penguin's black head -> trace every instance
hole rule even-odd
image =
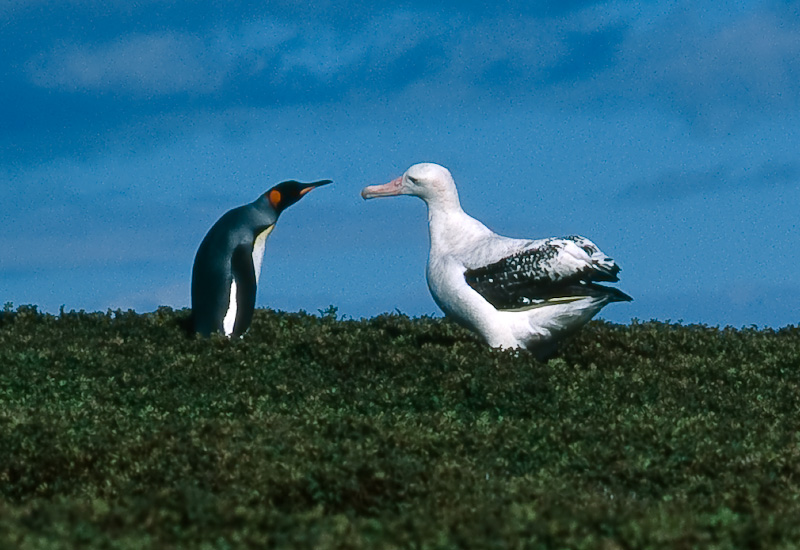
[[[331,183],[331,180],[325,180],[309,183],[304,183],[290,180],[278,184],[264,194],[270,204],[275,210],[278,213],[300,200],[306,193],[317,187]]]

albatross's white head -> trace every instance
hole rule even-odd
[[[431,163],[420,163],[412,166],[400,177],[386,184],[369,186],[364,188],[361,193],[363,199],[400,195],[411,195],[419,197],[430,206],[434,204],[454,202],[458,205],[458,197],[454,181],[448,169],[437,164]]]

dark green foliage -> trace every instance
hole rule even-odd
[[[258,310],[248,335],[238,340],[190,337],[183,331],[189,311],[40,314],[33,306],[0,312],[0,548],[218,548],[249,547],[386,548],[794,548],[800,538],[800,330],[722,329],[648,322],[622,326],[593,322],[546,364],[524,353],[488,349],[469,333],[444,320],[387,315],[363,321],[337,320],[335,307],[317,316]]]

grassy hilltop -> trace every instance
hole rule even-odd
[[[738,330],[648,322],[624,326],[594,322],[568,343],[556,358],[542,364],[527,354],[488,349],[467,332],[444,320],[387,315],[367,320],[337,320],[333,310],[319,316],[258,310],[249,333],[241,340],[187,338],[181,329],[189,311],[39,314],[33,306],[0,312],[0,548],[331,548],[797,548],[800,535],[800,328]]]

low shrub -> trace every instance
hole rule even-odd
[[[184,331],[190,311],[165,308],[143,315],[131,311],[41,313],[29,305],[0,313],[0,548],[160,548],[305,547],[328,548],[410,547],[425,548],[684,548],[797,547],[800,535],[800,329],[738,329],[639,321],[626,326],[593,321],[548,362],[538,362],[529,353],[488,349],[470,333],[443,319],[394,314],[363,320],[337,320],[335,307],[316,315],[258,310],[250,330],[242,339],[192,337]]]

